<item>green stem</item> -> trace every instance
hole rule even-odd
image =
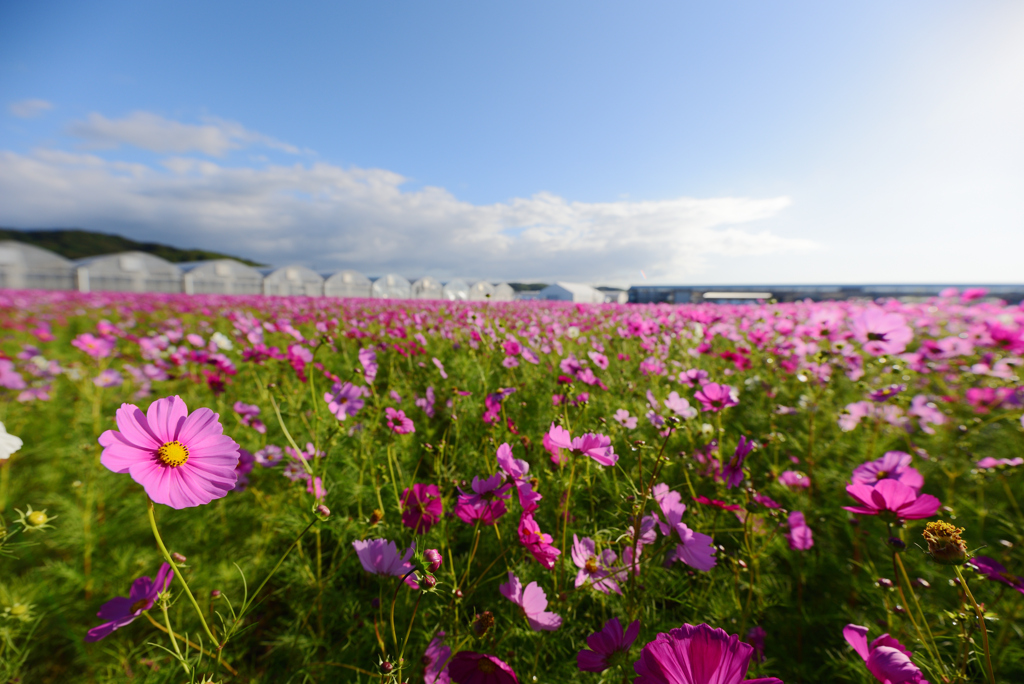
[[[170,637],[174,650],[178,657],[187,675],[190,672],[187,663],[182,655],[170,621],[167,609],[167,603],[161,599],[160,604],[164,619],[167,628],[167,632]]]
[[[192,593],[182,573],[168,551],[159,533],[155,518],[153,501],[148,501],[148,515],[152,530],[158,546],[166,561],[174,571],[175,576],[178,578],[195,610],[204,630],[213,644],[218,644],[217,640],[213,635],[205,619],[202,611]]]
[[[994,672],[991,659],[987,630],[984,617],[984,612],[980,607],[973,596],[969,588],[966,580],[959,566],[954,564],[953,568],[978,619],[982,638],[983,647],[987,669],[987,673],[990,684],[995,684]]]
[[[315,518],[307,525],[279,559],[277,563],[268,575],[255,591],[250,599],[243,606],[239,614],[239,620],[252,605],[258,595],[280,567],[289,554],[299,543],[307,531],[312,527],[316,520]]]

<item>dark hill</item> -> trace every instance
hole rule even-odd
[[[251,266],[261,266],[262,264],[238,257],[200,249],[182,249],[158,243],[141,243],[121,236],[77,229],[23,230],[0,228],[0,240],[14,240],[52,251],[69,259],[77,259],[94,256],[130,251],[139,251],[153,254],[171,262],[175,263],[226,258],[231,258]]]

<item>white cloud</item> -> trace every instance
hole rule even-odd
[[[395,270],[403,274],[549,280],[557,278],[613,283],[635,281],[643,268],[652,280],[678,280],[701,273],[708,257],[770,254],[814,249],[813,242],[784,238],[766,231],[750,232],[735,226],[776,215],[789,204],[788,198],[682,198],[664,201],[593,203],[572,202],[546,193],[485,206],[462,202],[440,187],[404,191],[405,178],[387,170],[340,167],[324,163],[232,169],[206,160],[183,157],[165,158],[161,168],[105,160],[95,155],[38,150],[30,155],[0,151],[0,226],[76,226],[162,241],[176,246],[214,249],[276,264],[298,260],[324,270],[352,266],[373,275]],[[218,138],[201,139],[209,150],[220,150]]]
[[[38,116],[49,110],[53,107],[52,103],[39,99],[27,99],[20,101],[11,103],[8,108],[11,114],[19,118],[33,118]]]
[[[91,114],[87,120],[74,122],[67,128],[70,134],[83,140],[89,148],[106,149],[116,148],[124,144],[154,152],[179,154],[198,152],[219,158],[231,150],[256,145],[261,145],[293,154],[300,153],[297,148],[264,135],[248,130],[240,124],[210,117],[201,125],[183,124],[149,112],[136,111],[121,119],[109,119],[98,113]]]

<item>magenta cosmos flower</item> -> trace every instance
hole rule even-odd
[[[568,450],[576,454],[588,456],[601,465],[614,466],[620,456],[614,453],[610,438],[602,434],[588,433],[576,438],[572,438],[569,432],[563,428],[552,423],[547,436],[547,440],[555,448]]]
[[[385,411],[388,427],[394,432],[398,434],[409,434],[415,432],[415,428],[412,420],[407,417],[403,410],[397,410],[391,407],[387,407]]]
[[[506,500],[510,498],[511,484],[505,484],[505,478],[500,472],[490,477],[482,480],[478,477],[474,477],[471,486],[472,494],[468,494],[459,489],[460,493],[454,513],[462,520],[468,524],[474,524],[477,520],[486,525],[492,525],[503,515],[507,512]]]
[[[536,631],[555,631],[561,626],[562,618],[553,612],[546,611],[548,603],[545,593],[536,582],[531,582],[524,588],[519,578],[511,571],[508,571],[508,582],[501,584],[498,589],[503,596],[521,608],[531,628]]]
[[[922,679],[922,672],[911,660],[912,653],[896,639],[884,633],[869,644],[867,640],[867,627],[849,624],[843,630],[844,638],[863,659],[872,675],[885,684],[927,684],[927,681]]]
[[[587,637],[587,644],[590,650],[585,649],[578,652],[577,657],[578,669],[582,671],[600,673],[611,667],[628,653],[640,630],[640,621],[634,621],[624,631],[618,618],[612,618],[606,622],[603,628]]]
[[[444,644],[445,631],[438,631],[428,646],[421,660],[424,667],[424,684],[450,684],[451,679],[448,670],[448,662],[451,657],[451,647]]]
[[[168,589],[175,573],[167,563],[162,563],[155,580],[145,576],[137,578],[132,584],[128,597],[116,597],[105,603],[96,615],[107,622],[89,630],[85,639],[87,643],[101,640],[114,631],[131,623],[145,611],[151,609],[160,594]]]
[[[814,544],[812,531],[807,524],[804,514],[799,511],[791,511],[788,517],[788,524],[789,530],[786,536],[789,544],[790,549],[803,551],[812,548]]]
[[[924,486],[923,476],[914,468],[910,466],[912,458],[910,454],[899,451],[888,451],[881,458],[859,465],[854,469],[851,479],[853,484],[861,484],[874,485],[885,479],[893,479],[918,491]]]
[[[107,430],[97,440],[104,448],[100,462],[114,473],[127,473],[143,487],[151,500],[178,509],[201,505],[224,496],[236,486],[240,446],[224,433],[217,414],[207,408],[201,408],[189,414],[185,404],[178,395],[153,401],[145,415],[136,405],[124,404],[116,412],[117,430]]]
[[[885,479],[878,482],[874,487],[863,484],[853,484],[846,487],[847,493],[858,502],[859,506],[843,506],[845,510],[859,514],[868,515],[891,514],[900,519],[911,520],[932,517],[942,505],[936,497],[926,494],[919,496],[914,489],[896,480]]]
[[[514,483],[516,487],[520,504],[524,513],[533,513],[538,507],[538,503],[543,497],[533,489],[533,484],[528,475],[529,465],[526,461],[514,458],[512,449],[507,443],[503,443],[498,449],[496,454],[498,465]]]
[[[443,512],[443,504],[438,487],[433,484],[414,483],[412,487],[404,490],[402,500],[402,521],[405,526],[410,528],[417,534],[426,534],[432,526],[439,521]]]
[[[738,405],[738,393],[733,387],[716,383],[708,383],[695,393],[695,398],[702,404],[702,410],[707,411],[716,412],[732,406]]]
[[[712,628],[706,624],[696,626],[685,624],[680,628],[658,634],[655,640],[644,646],[640,658],[634,665],[634,670],[639,676],[633,680],[633,684],[782,684],[781,680],[774,678],[744,680],[754,648],[740,641],[737,635],[728,635],[724,630]]]
[[[968,561],[967,563],[988,579],[1002,583],[1024,594],[1024,577],[1017,576],[1010,574],[1007,568],[992,558],[985,556],[976,556]]]
[[[343,421],[349,416],[355,416],[365,405],[364,397],[371,393],[364,387],[356,386],[349,382],[335,383],[330,392],[324,393],[324,399],[327,403],[329,410],[338,420]]]
[[[524,513],[521,517],[518,530],[520,542],[531,554],[538,563],[547,569],[552,569],[561,551],[552,545],[553,539],[551,535],[542,532],[531,513]]]
[[[452,681],[456,684],[519,684],[519,680],[512,668],[503,661],[494,656],[467,651],[462,651],[455,655],[448,664],[448,671]]]

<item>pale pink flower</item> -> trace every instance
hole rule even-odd
[[[503,596],[521,608],[531,628],[536,631],[555,631],[561,626],[562,618],[555,613],[546,611],[548,603],[545,593],[536,582],[531,582],[524,588],[519,578],[509,571],[508,576],[508,582],[501,584],[498,589]]]

